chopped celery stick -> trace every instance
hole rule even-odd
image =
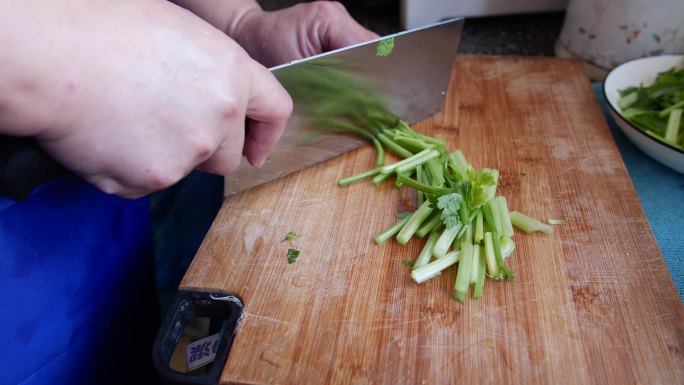
[[[467,177],[468,164],[461,150],[457,150],[450,154],[449,153],[448,163],[451,168],[456,172],[459,180],[463,180]]]
[[[498,208],[498,205],[495,199],[490,201],[486,204],[491,211],[492,217],[495,223],[495,225],[497,230],[496,232],[501,236],[503,232],[502,225],[503,227],[502,222]]]
[[[499,235],[494,233],[493,232],[492,237],[494,252],[496,260],[499,267],[503,273],[505,279],[515,278],[514,276],[507,267],[505,263],[501,249]]]
[[[401,230],[397,236],[397,241],[402,245],[407,243],[414,234],[418,228],[423,222],[430,214],[434,210],[429,206],[429,201],[425,201],[414,213],[409,220]]]
[[[515,249],[516,246],[514,242],[511,238],[503,237],[502,237],[500,242],[500,246],[502,255],[502,257],[504,260],[508,258],[512,254]]]
[[[487,232],[484,234],[485,246],[485,254],[486,258],[488,275],[495,279],[500,279],[500,270],[495,257],[493,242],[493,237],[491,232]]]
[[[476,283],[477,280],[479,275],[479,268],[480,250],[480,246],[476,244],[475,244],[473,245],[472,246],[472,254],[473,262],[471,270],[470,281],[469,283],[472,284]]]
[[[388,174],[393,172],[399,167],[403,165],[418,161],[423,157],[428,156],[431,152],[436,150],[428,150],[426,149],[416,154],[402,160],[382,167],[380,171],[383,174]]]
[[[443,149],[446,147],[446,143],[442,140],[432,137],[420,134],[418,134],[421,140],[422,140],[427,143],[432,144]]]
[[[568,223],[569,222],[565,219],[549,219],[548,222],[549,224],[554,225],[564,225]]]
[[[399,232],[414,214],[409,214],[385,230],[375,236],[374,240],[376,244],[380,245]]]
[[[488,198],[487,196],[487,200],[493,200],[496,194],[496,189],[498,184],[499,172],[497,169],[493,169],[485,168],[483,170],[490,172],[496,184],[489,186],[486,187]]]
[[[436,146],[433,144],[425,142],[421,140],[402,135],[398,135],[395,139],[397,143],[405,147],[416,149],[419,151],[426,149],[434,149]]]
[[[392,174],[385,174],[379,173],[379,174],[375,176],[372,180],[372,184],[376,186],[380,185],[384,181],[392,176]]]
[[[430,159],[426,164],[427,170],[431,177],[431,182],[433,186],[443,186],[445,182],[445,179],[443,174],[443,170],[441,166],[437,159]]]
[[[496,223],[493,217],[493,211],[491,208],[490,202],[488,202],[483,205],[482,206],[482,210],[484,217],[484,219],[488,227],[488,230],[493,233],[499,233],[499,229],[496,225]]]
[[[388,137],[382,133],[379,133],[376,138],[390,150],[403,158],[410,158],[414,154],[405,149]]]
[[[461,245],[460,256],[456,280],[454,286],[454,296],[459,302],[464,302],[466,298],[470,282],[470,276],[473,262],[472,245],[467,243]]]
[[[681,123],[682,113],[682,109],[676,109],[671,111],[668,120],[667,127],[665,135],[665,140],[671,143],[675,143],[676,145],[676,140],[680,129]]]
[[[461,238],[460,239],[460,243],[461,245],[465,243],[467,243],[472,244],[473,236],[472,226],[467,226]]]
[[[478,260],[478,276],[474,288],[472,297],[476,299],[481,297],[483,293],[485,283],[486,267],[486,259],[485,255],[481,251]]]
[[[476,243],[480,243],[483,241],[484,237],[484,232],[483,215],[481,209],[477,214],[475,221],[475,225],[474,242]]]
[[[638,92],[634,91],[622,97],[617,101],[618,107],[622,110],[623,110],[629,107],[633,104],[638,100]]]
[[[407,177],[402,174],[397,174],[397,179],[398,179],[407,186],[424,192],[430,194],[445,194],[450,192],[451,190],[447,188],[438,187],[434,187],[423,184],[412,178]],[[377,176],[385,175],[389,176],[393,174],[381,174]]]
[[[424,192],[419,190],[416,190],[417,200],[417,202],[419,206],[423,204],[425,196],[424,197]],[[421,182],[422,178],[422,165],[419,165],[416,169],[416,180]]]
[[[376,166],[382,166],[384,163],[384,150],[381,143],[378,139],[374,137],[372,141],[376,150],[377,155],[376,162]]]
[[[511,220],[508,206],[506,198],[503,196],[499,196],[495,198],[500,219],[502,235],[506,237],[512,237],[514,234],[514,232]]]
[[[510,215],[513,226],[527,233],[539,231],[549,234],[553,233],[553,229],[552,227],[537,220],[533,218],[527,216],[516,211],[512,211]]]
[[[423,266],[427,265],[430,261],[432,257],[432,250],[439,237],[439,233],[432,233],[428,239],[426,243],[418,257],[415,262],[413,266],[414,270]]]
[[[421,165],[432,159],[439,157],[440,153],[436,150],[429,150],[428,154],[396,167],[396,173],[405,173],[414,169],[419,165]]]
[[[414,281],[418,283],[421,283],[434,277],[440,273],[443,270],[454,264],[458,261],[459,257],[459,252],[455,251],[449,253],[443,258],[438,259],[426,265],[412,271],[411,276]]]
[[[361,181],[370,177],[376,175],[380,172],[380,168],[377,168],[372,170],[342,179],[338,181],[338,186],[344,186]]]
[[[433,248],[433,253],[436,258],[441,258],[445,256],[449,248],[454,240],[462,225],[459,223],[456,225],[451,227],[444,230],[436,243]]]
[[[438,229],[441,224],[442,224],[442,220],[439,213],[435,212],[433,216],[428,220],[426,220],[416,232],[415,235],[422,238],[426,235],[434,230]]]

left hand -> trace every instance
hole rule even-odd
[[[379,37],[376,33],[368,30],[356,22],[350,15],[342,4],[334,1],[316,1],[309,3],[303,3],[277,11],[267,12],[257,10],[245,14],[231,31],[225,31],[237,42],[256,60],[265,66],[270,67],[336,49],[359,43]]]

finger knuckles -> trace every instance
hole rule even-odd
[[[346,11],[345,7],[340,3],[336,1],[319,1],[310,3],[310,11],[317,20],[328,20],[336,18],[342,13],[345,13]]]
[[[146,181],[144,188],[151,191],[155,191],[163,189],[177,183],[185,174],[184,170],[176,167],[160,167],[156,168],[148,168],[146,171]]]

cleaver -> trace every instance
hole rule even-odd
[[[362,94],[381,103],[391,113],[410,124],[423,120],[439,111],[443,103],[462,32],[464,19],[454,19],[382,37],[366,42],[281,65],[270,69],[293,98],[294,109],[281,139],[262,168],[256,168],[243,161],[239,168],[225,178],[224,193],[229,196],[326,160],[356,148],[365,142],[356,135],[328,131],[320,132],[312,115],[317,107],[310,105],[326,98],[333,102],[345,103],[344,98],[334,99],[339,95],[323,95],[307,99],[304,85],[314,72],[325,71],[326,80],[337,83],[330,90],[344,90],[344,94]]]

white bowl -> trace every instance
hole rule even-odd
[[[622,117],[620,109],[617,103],[620,97],[619,91],[631,86],[637,86],[642,85],[647,86],[653,83],[658,73],[666,71],[673,67],[684,68],[684,55],[665,55],[663,56],[645,57],[626,62],[613,69],[606,77],[603,84],[603,90],[612,116],[623,133],[640,149],[659,162],[679,172],[684,174],[684,151],[658,140],[643,132]]]

